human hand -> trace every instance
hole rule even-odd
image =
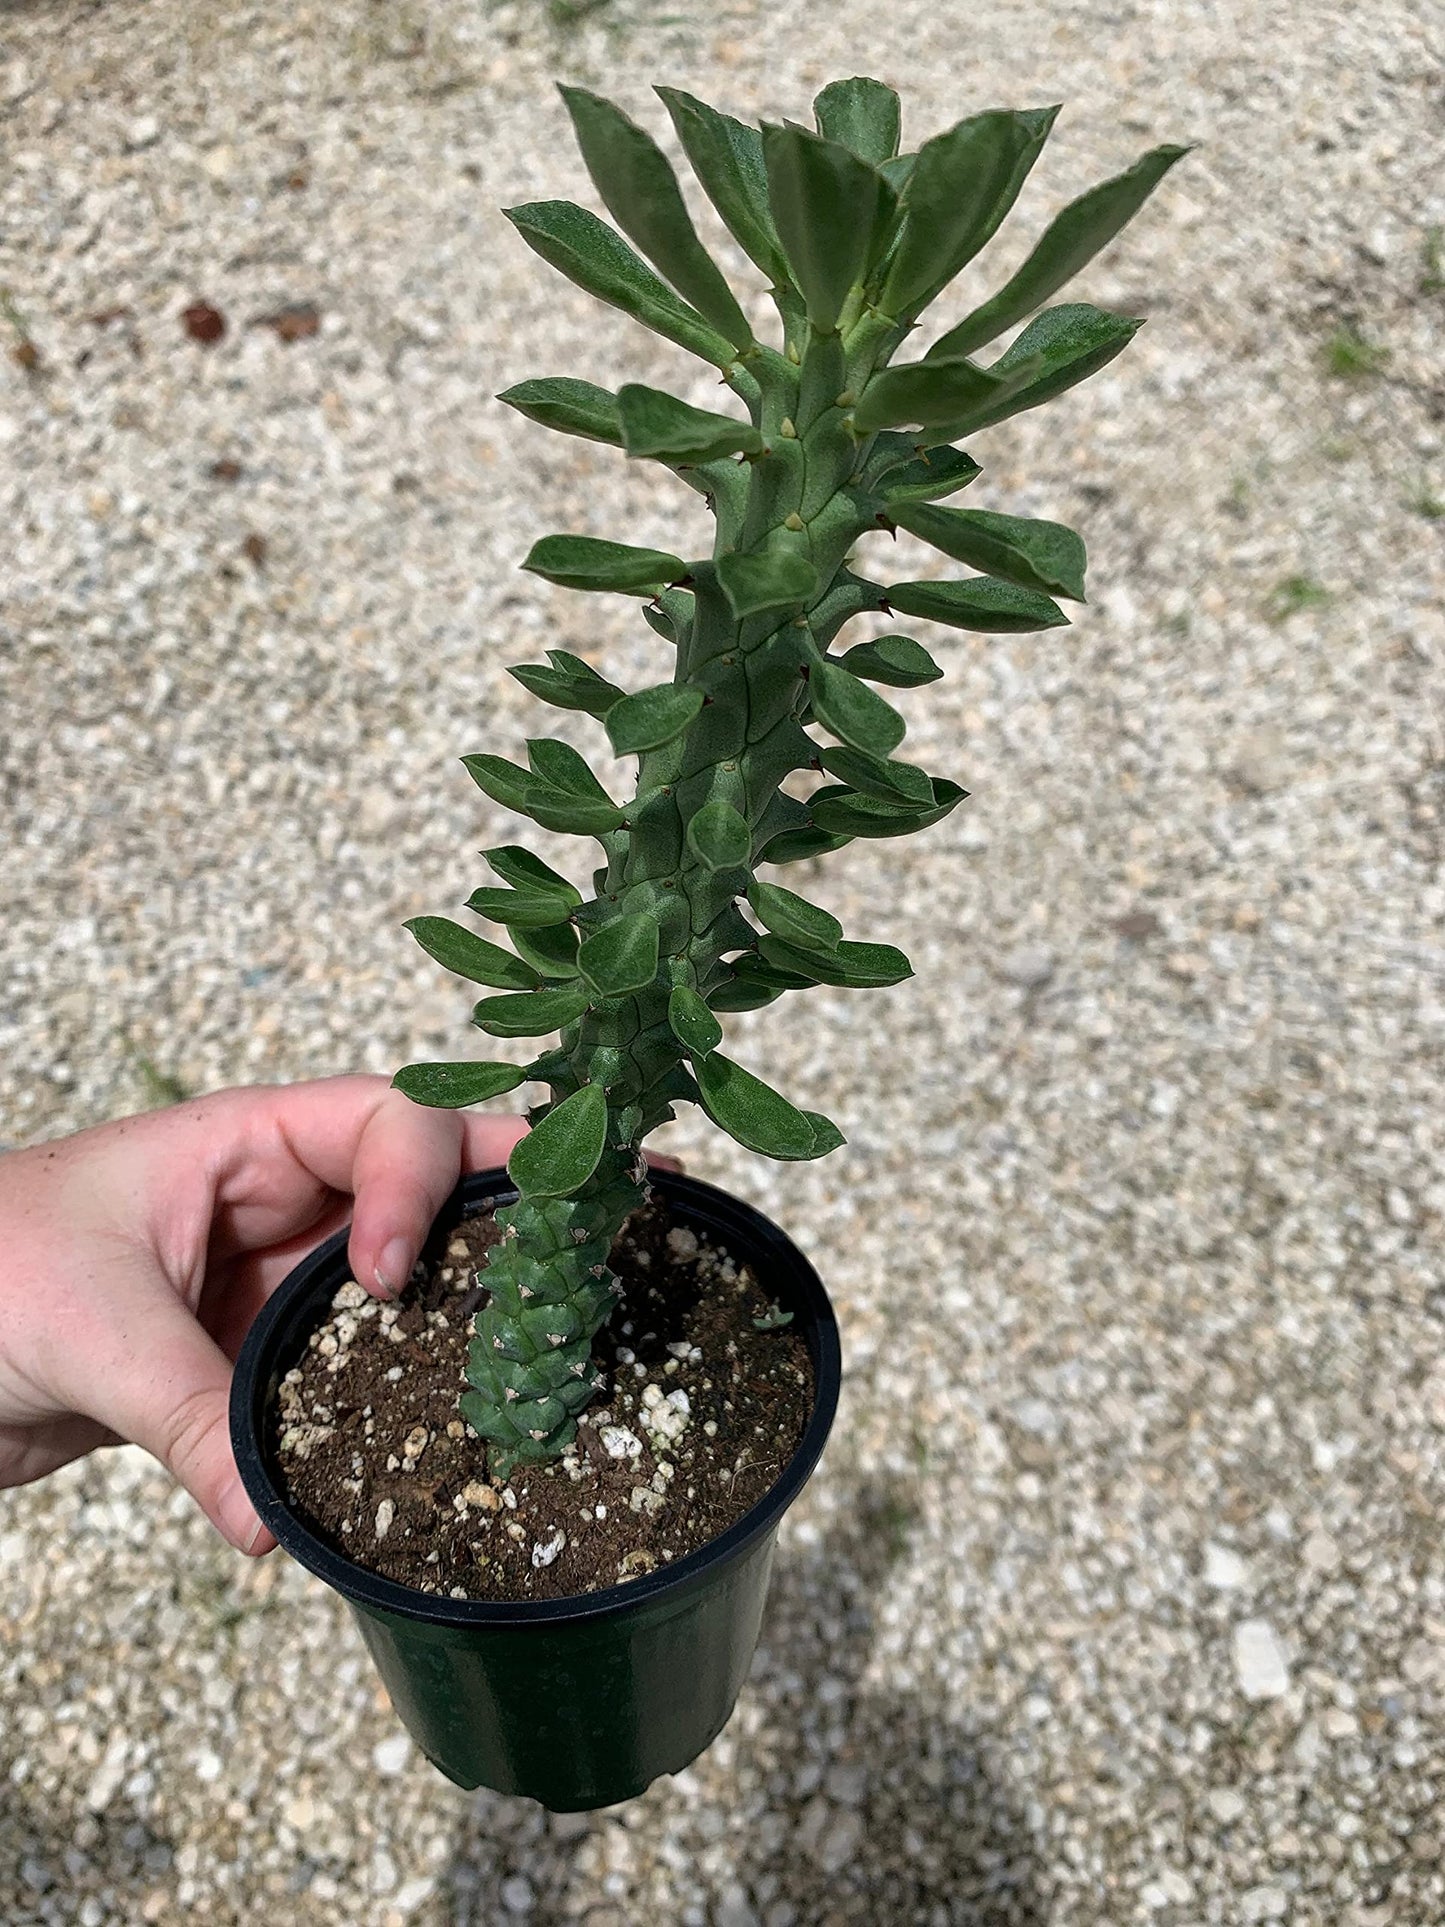
[[[352,1217],[349,1257],[354,1277],[377,1296],[393,1296],[405,1285],[431,1223],[463,1172],[502,1164],[526,1127],[521,1119],[423,1109],[374,1076],[358,1074],[297,1085],[233,1089],[0,1157],[0,1487],[32,1481],[100,1445],[134,1441],[165,1464],[234,1547],[258,1555],[274,1547],[240,1482],[229,1441],[228,1402],[232,1360],[264,1299],[303,1256]]]

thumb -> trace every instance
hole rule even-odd
[[[134,1441],[158,1459],[190,1494],[227,1541],[243,1553],[257,1555],[270,1551],[277,1542],[262,1524],[241,1482],[229,1438],[229,1398],[232,1369],[228,1359],[179,1300],[157,1303],[149,1312],[144,1348],[107,1377],[107,1395],[97,1417],[125,1439]]]

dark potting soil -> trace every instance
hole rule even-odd
[[[813,1405],[813,1375],[805,1344],[790,1328],[766,1323],[775,1311],[750,1269],[669,1220],[663,1199],[656,1197],[620,1234],[611,1261],[625,1292],[593,1347],[604,1384],[562,1460],[518,1468],[509,1481],[488,1478],[483,1443],[457,1414],[472,1315],[485,1297],[476,1269],[499,1234],[488,1209],[462,1222],[430,1276],[416,1274],[396,1305],[380,1304],[353,1281],[343,1285],[299,1365],[286,1374],[270,1421],[289,1500],[315,1532],[358,1565],[416,1589],[461,1598],[520,1600],[572,1596],[611,1586],[676,1561],[722,1534],[766,1494],[796,1449]]]

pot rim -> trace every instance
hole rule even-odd
[[[689,1592],[775,1527],[813,1472],[833,1423],[841,1382],[841,1350],[835,1314],[818,1273],[792,1240],[754,1206],[694,1177],[655,1168],[649,1178],[684,1220],[745,1245],[731,1255],[778,1274],[779,1296],[801,1314],[798,1328],[809,1344],[815,1379],[813,1408],[798,1445],[776,1482],[744,1516],[717,1538],[657,1572],[589,1593],[542,1600],[490,1601],[427,1593],[371,1572],[328,1545],[294,1512],[273,1469],[264,1431],[265,1408],[280,1374],[274,1356],[301,1329],[315,1328],[306,1315],[320,1279],[346,1251],[349,1223],[298,1264],[272,1293],[251,1326],[236,1360],[230,1396],[230,1432],[240,1476],[262,1521],[292,1558],[361,1609],[452,1627],[494,1629],[577,1623],[632,1609],[670,1594]],[[516,1187],[502,1168],[464,1175],[435,1220],[429,1240],[463,1219],[467,1206],[489,1199],[504,1206],[516,1198]],[[326,1285],[326,1305],[336,1286]]]

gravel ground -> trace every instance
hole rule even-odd
[[[695,1169],[755,1199],[799,1235],[838,1294],[850,1366],[835,1444],[785,1535],[764,1647],[733,1724],[703,1762],[623,1811],[566,1820],[443,1784],[400,1736],[342,1608],[282,1559],[244,1566],[139,1453],[110,1454],[0,1503],[0,1918],[35,1921],[756,1927],[1437,1923],[1445,1914],[1441,1059],[1445,1028],[1441,655],[1445,476],[1440,12],[1399,0],[1020,0],[1008,7],[616,0],[578,24],[537,5],[12,4],[0,22],[0,282],[10,290],[0,388],[5,802],[0,1138],[30,1142],[188,1090],[394,1064],[463,1045],[466,998],[410,946],[400,919],[456,901],[477,881],[476,847],[509,833],[454,758],[519,742],[539,712],[501,670],[552,642],[586,648],[620,681],[656,678],[659,647],[631,607],[568,597],[515,572],[533,535],[562,527],[673,545],[702,536],[693,499],[506,415],[487,396],[531,373],[693,382],[693,365],[549,276],[494,208],[583,186],[548,76],[580,77],[640,106],[651,78],[679,81],[738,111],[797,115],[820,81],[862,68],[903,86],[915,131],[988,103],[1068,102],[1003,263],[1058,200],[1164,137],[1203,143],[1080,292],[1151,320],[1129,355],[1071,399],[979,438],[979,503],[1076,522],[1090,541],[1095,599],[1066,638],[940,639],[949,679],[905,699],[919,759],[959,774],[975,798],[925,839],[855,847],[805,883],[859,933],[902,943],[918,979],[864,1000],[826,994],[736,1022],[742,1054],[845,1125],[850,1146],[821,1166],[770,1167],[688,1121],[670,1134]],[[218,343],[188,340],[180,311],[205,301],[227,320]]]

